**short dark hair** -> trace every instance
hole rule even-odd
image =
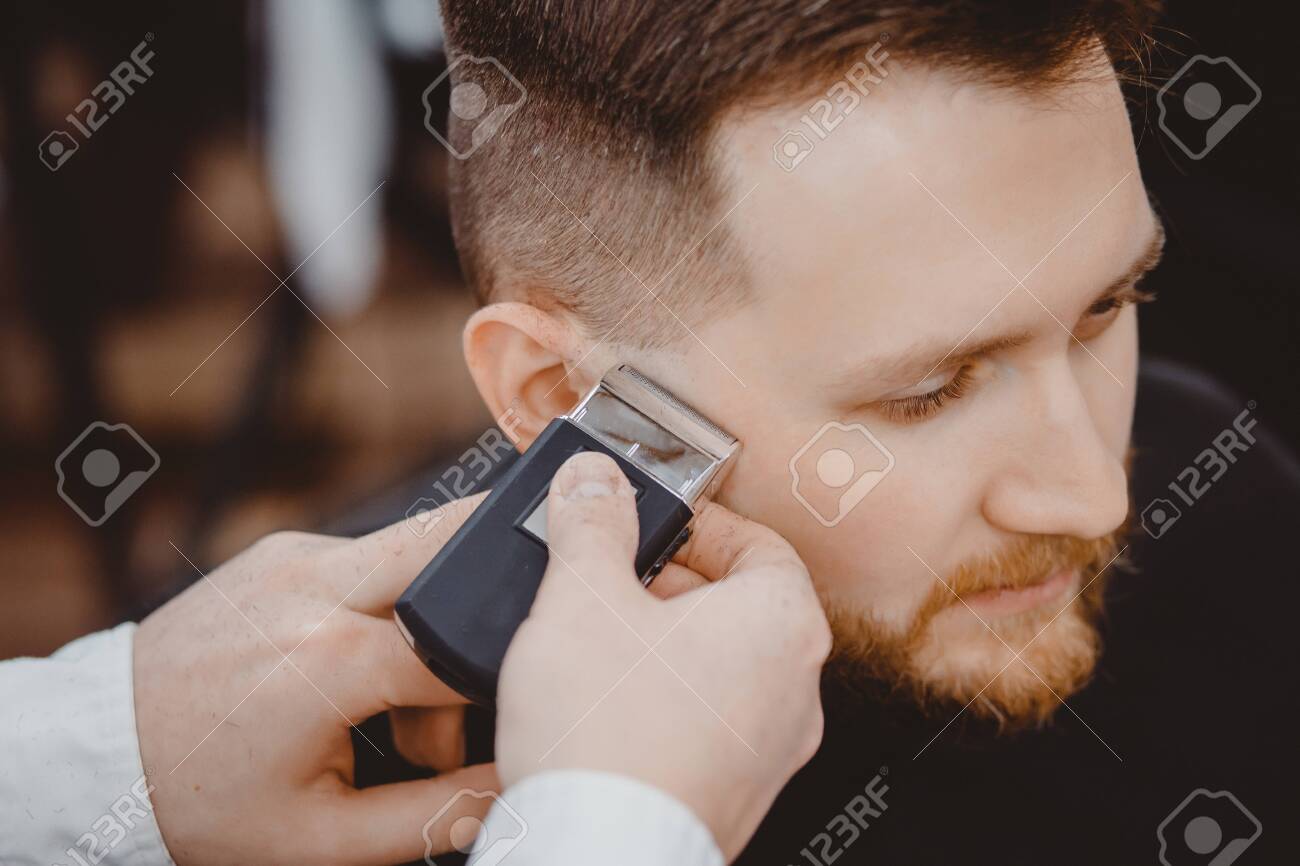
[[[925,0],[443,0],[450,58],[495,58],[527,91],[526,101],[492,138],[465,160],[453,160],[451,178],[453,222],[465,276],[483,301],[503,299],[503,285],[539,306],[568,308],[587,332],[601,337],[621,322],[619,339],[643,345],[665,344],[681,330],[654,327],[668,315],[646,287],[677,313],[702,319],[736,304],[736,293],[745,289],[747,267],[725,227],[716,224],[726,211],[727,184],[711,154],[710,135],[726,112],[739,106],[792,104],[838,79],[877,41],[887,38],[889,50],[996,84],[1032,91],[1067,83],[1098,42],[1120,70],[1146,53],[1147,34],[1158,9],[1154,0],[1030,0],[998,3]],[[471,130],[451,114],[452,144],[469,146]],[[487,93],[488,100],[511,99],[510,93]]]

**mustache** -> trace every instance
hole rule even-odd
[[[954,569],[945,580],[953,594],[963,597],[991,590],[1027,588],[1063,570],[1079,570],[1085,583],[1109,563],[1119,550],[1118,532],[1094,539],[1084,539],[1067,536],[1022,536],[994,554],[966,561]]]
[[[973,558],[963,562],[937,581],[919,610],[912,627],[910,637],[916,638],[935,616],[950,605],[959,605],[966,597],[989,590],[1015,590],[1032,586],[1064,570],[1078,571],[1080,575],[1079,595],[1090,602],[1099,601],[1098,594],[1089,589],[1099,589],[1097,583],[1102,572],[1115,563],[1128,529],[1124,526],[1107,535],[1092,539],[1061,535],[1020,536],[993,554]]]

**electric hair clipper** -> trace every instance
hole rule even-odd
[[[417,654],[438,677],[472,701],[489,706],[494,703],[501,664],[512,637],[529,612],[548,562],[546,502],[551,480],[562,464],[579,451],[599,451],[615,459],[636,492],[639,532],[635,571],[647,586],[689,536],[697,504],[718,488],[740,447],[740,442],[633,368],[624,365],[608,372],[569,414],[554,419],[395,603],[396,623]]]

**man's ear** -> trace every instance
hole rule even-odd
[[[570,321],[558,313],[545,311],[524,302],[500,302],[481,308],[467,322],[463,336],[463,350],[469,370],[488,409],[522,450],[529,446],[552,419],[572,408],[592,382],[575,366],[583,356],[583,341]]]

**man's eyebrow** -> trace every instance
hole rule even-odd
[[[983,356],[1023,345],[1033,337],[1031,331],[1020,331],[984,340],[965,348],[960,347],[965,338],[954,346],[937,343],[913,347],[893,357],[878,359],[859,366],[834,381],[830,387],[837,392],[852,393],[861,386],[864,376],[879,381],[907,380],[919,384],[941,367],[957,367]],[[1132,289],[1145,274],[1154,269],[1161,259],[1166,237],[1162,222],[1155,216],[1152,237],[1147,246],[1126,271],[1090,302],[1090,306]]]
[[[1151,240],[1141,255],[1137,257],[1127,271],[1107,287],[1092,301],[1091,306],[1133,289],[1143,277],[1158,265],[1162,257],[1166,239],[1166,234],[1162,223],[1157,216],[1154,221],[1154,226]]]

